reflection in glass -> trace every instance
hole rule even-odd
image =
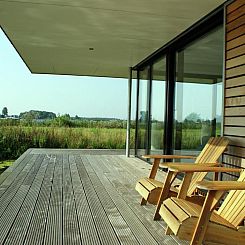
[[[163,151],[163,147],[164,127],[164,123],[165,103],[165,99],[166,77],[166,60],[167,59],[163,58],[153,65],[153,75],[151,97],[151,146],[150,150],[151,154],[157,153],[162,155]]]
[[[148,111],[148,107],[149,87],[149,68],[146,68],[146,69],[140,72],[139,88],[138,109],[138,120],[137,141],[137,155],[142,155],[147,153],[146,151],[148,142],[147,141],[147,131]]]
[[[183,151],[200,151],[206,143],[210,136],[220,135],[222,112],[222,95],[223,91],[222,74],[222,65],[223,43],[222,36],[223,31],[221,27],[220,27],[194,43],[177,53],[177,64],[176,73],[177,77],[175,99],[174,141],[174,148],[176,153],[183,153]]]
[[[132,83],[131,100],[131,114],[130,131],[130,149],[135,149],[135,137],[136,119],[136,103],[137,85],[137,81],[136,79],[132,79]]]

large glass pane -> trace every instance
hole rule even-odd
[[[148,107],[149,95],[149,68],[147,68],[140,72],[139,88],[138,107],[138,117],[137,144],[137,155],[142,155],[147,153],[148,141],[147,143],[148,136],[147,132],[148,126],[148,119],[149,111]]]
[[[136,148],[135,143],[135,137],[136,119],[136,108],[137,102],[136,98],[137,92],[137,79],[132,79],[132,83],[131,100],[131,115],[130,132],[130,149],[134,149]]]
[[[177,67],[176,69],[177,77],[175,99],[174,144],[175,153],[186,153],[186,151],[190,151],[193,153],[198,153],[206,143],[210,136],[220,135],[222,112],[222,96],[223,86],[222,79],[223,29],[220,27],[190,45],[177,53]]]
[[[167,59],[163,58],[154,64],[152,69],[153,75],[152,85],[151,104],[151,146],[150,151],[152,154],[156,153],[160,154],[163,153],[163,149],[164,125],[165,101],[166,78],[166,60]]]

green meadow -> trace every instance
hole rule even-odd
[[[61,118],[41,123],[32,123],[25,121],[13,121],[1,120],[0,125],[0,161],[12,159],[16,159],[28,149],[31,148],[37,148],[90,149],[125,149],[126,145],[126,122],[122,120],[114,121],[90,121],[82,120],[75,122]],[[181,139],[180,145],[181,149],[197,149],[201,146],[200,142],[201,136],[201,128],[204,125],[187,125],[183,124],[181,130],[177,130],[173,138]],[[163,130],[158,127],[152,130],[152,146],[158,149],[163,148],[162,139]],[[144,149],[145,129],[141,128],[139,129],[140,138],[138,148]],[[133,150],[135,142],[135,122],[132,123],[130,146]],[[178,142],[174,142],[175,146],[178,145]]]
[[[40,127],[16,126],[2,126],[0,129],[0,159],[15,159],[19,157],[24,152],[29,148],[59,148],[96,149],[124,149],[126,142],[126,130],[121,128],[80,128],[58,127]],[[132,136],[132,148],[133,146],[134,140]]]

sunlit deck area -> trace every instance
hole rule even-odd
[[[121,151],[99,150],[66,150],[30,149],[17,160],[12,167],[8,168],[0,177],[0,244],[186,244],[173,237],[164,235],[165,225],[163,221],[153,221],[154,205],[139,206],[140,197],[134,188],[138,178],[146,175],[150,169],[148,164],[134,157],[126,158]]]

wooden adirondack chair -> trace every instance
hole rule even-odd
[[[143,158],[153,158],[154,160],[152,168],[150,174],[148,178],[147,177],[140,179],[137,183],[135,188],[139,193],[142,196],[141,205],[145,205],[148,202],[155,205],[157,204],[157,207],[154,219],[158,219],[161,217],[156,213],[158,213],[160,206],[162,202],[159,198],[162,191],[163,183],[155,179],[159,166],[167,168],[169,165],[173,166],[173,163],[167,164],[168,163],[162,164],[160,163],[161,159],[177,159],[186,158],[184,159],[196,158],[192,156],[163,155],[147,155]],[[218,159],[225,150],[228,144],[228,139],[221,137],[211,137],[195,161],[195,165],[209,165],[209,166],[217,164]],[[203,180],[207,173],[195,173],[192,179],[187,196],[191,197],[196,189],[196,182]],[[170,191],[168,192],[170,196],[177,196],[177,195],[179,189],[169,185]],[[177,174],[172,177],[171,183],[173,182]],[[195,198],[193,201],[197,201],[202,199]]]
[[[245,211],[245,171],[243,171],[237,181],[206,181],[198,182],[197,186],[208,191],[205,201],[203,206],[194,203],[183,199],[185,196],[186,190],[182,190],[182,198],[171,197],[165,200],[161,206],[160,210],[160,214],[169,227],[166,232],[166,234],[170,234],[172,232],[181,239],[192,241],[190,244],[200,245],[202,244],[215,244],[240,245],[245,244],[245,229],[244,225]],[[217,212],[215,209],[223,196],[228,190],[231,190],[220,207]],[[213,170],[220,172],[221,171],[240,171],[236,169],[217,167]],[[183,171],[183,168],[179,167],[173,167],[170,171]],[[188,174],[196,170],[188,169]],[[209,171],[207,168],[203,171]],[[199,170],[201,172],[201,166]]]

